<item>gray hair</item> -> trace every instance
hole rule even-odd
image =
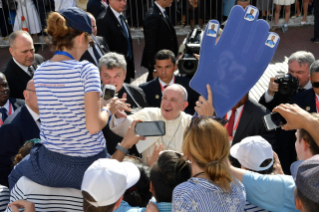
[[[127,69],[126,67],[127,65],[126,61],[123,55],[117,53],[111,52],[110,52],[106,54],[99,59],[99,70],[103,66],[108,69],[118,68],[122,68],[125,72]]]
[[[187,101],[188,99],[188,93],[185,87],[179,84],[173,84],[167,87],[173,86],[176,86],[180,88],[182,92],[182,96],[184,101]]]
[[[316,60],[315,63],[314,61],[310,67],[310,77],[312,73],[319,73],[319,60]]]
[[[13,48],[14,43],[17,37],[24,34],[31,38],[32,41],[32,38],[28,32],[21,30],[17,30],[10,34],[9,39],[10,47]]]
[[[289,57],[288,62],[288,64],[293,63],[291,62],[296,61],[300,64],[298,65],[301,66],[303,64],[308,64],[308,67],[312,66],[311,65],[315,60],[315,58],[313,54],[309,52],[303,51],[298,51],[294,53]]]

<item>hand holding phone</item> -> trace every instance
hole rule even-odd
[[[103,99],[106,101],[114,97],[115,96],[116,88],[116,87],[112,85],[107,84],[104,86],[103,93]]]
[[[143,121],[145,122],[140,122],[136,124],[135,131],[138,135],[147,137],[148,136],[162,136],[166,134],[165,127],[165,122],[163,121]]]
[[[271,113],[269,114],[264,116],[263,119],[265,125],[268,131],[278,128],[286,124],[288,122],[278,113]]]

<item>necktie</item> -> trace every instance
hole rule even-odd
[[[168,19],[168,16],[166,12],[166,11],[163,12],[165,19],[169,20]]]
[[[164,87],[165,90],[168,86],[167,83]]]
[[[94,45],[92,46],[95,57],[95,58],[98,64],[100,58],[101,58],[102,55],[99,54],[96,48],[97,48],[96,44],[92,44]]]
[[[0,108],[0,111],[2,115],[2,121],[3,123],[6,119],[8,117],[6,108],[2,107],[4,108]]]
[[[40,118],[39,117],[37,120],[40,124],[41,122]]]
[[[233,130],[235,119],[236,108],[232,108],[232,113],[228,122],[227,129],[229,136],[233,136]]]
[[[121,22],[122,28],[127,40],[128,44],[128,51],[127,56],[130,58],[128,59],[132,59],[132,50],[130,41],[129,36],[128,29],[126,27],[125,21],[123,15],[120,15]]]
[[[34,73],[31,67],[32,66],[28,67],[28,71],[30,74],[31,78],[33,78]]]

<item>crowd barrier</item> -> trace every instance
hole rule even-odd
[[[9,46],[7,35],[17,29],[27,28],[30,34],[34,34],[34,43],[45,44],[45,38],[46,34],[42,30],[45,26],[45,19],[49,12],[54,10],[54,0],[2,0],[2,9],[0,9],[1,34],[0,41],[0,47],[4,47]],[[221,24],[225,22],[230,11],[236,0],[175,0],[170,8],[166,9],[172,23],[175,27],[178,35],[184,35],[188,33],[192,27],[204,27],[208,20],[213,19],[218,20]],[[127,0],[127,9],[125,13],[132,32],[133,39],[143,39],[143,21],[145,14],[150,6],[153,5],[155,0]],[[274,15],[277,7],[273,4],[273,0],[251,0],[251,4],[255,6],[259,9],[259,18],[262,18],[263,10],[270,27],[275,26],[281,27],[284,25],[285,9],[283,5],[279,14],[280,17],[276,26],[274,23]],[[303,11],[303,0],[299,0],[300,16],[296,18],[289,18],[288,27],[293,26],[301,26]],[[314,24],[314,20],[313,13],[310,6],[308,6],[307,13],[307,20],[305,24]],[[295,4],[291,4],[290,17],[297,13],[297,8]],[[5,16],[8,21],[4,21]],[[18,4],[11,3],[16,1]]]

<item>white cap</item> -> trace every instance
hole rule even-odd
[[[230,155],[238,160],[241,165],[246,168],[255,171],[263,171],[269,169],[273,164],[273,151],[271,146],[268,141],[266,141],[263,137],[259,136],[250,136],[245,138],[238,143],[232,146],[230,150]],[[272,161],[268,166],[264,167],[260,167],[260,165],[267,159],[272,159]]]
[[[81,190],[89,193],[97,202],[92,202],[88,201],[92,206],[98,207],[107,206],[113,204],[120,199],[120,198],[125,192],[129,188],[136,184],[140,177],[140,172],[138,168],[133,163],[129,162],[120,162],[114,159],[108,159],[104,158],[96,161],[87,169],[84,175],[82,183]]]

